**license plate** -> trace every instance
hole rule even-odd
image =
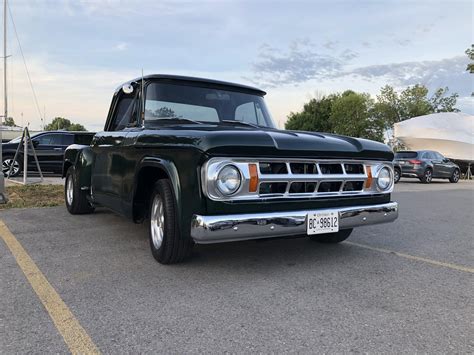
[[[334,233],[339,231],[339,213],[336,211],[319,211],[321,212],[309,213],[307,216],[307,234],[309,235],[329,233]]]

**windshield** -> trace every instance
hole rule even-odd
[[[405,159],[416,158],[418,154],[417,152],[407,151],[403,151],[405,152],[397,152],[395,155],[395,159]]]
[[[224,124],[229,121],[237,121],[246,124],[273,128],[274,124],[267,110],[262,96],[234,91],[180,84],[156,83],[150,83],[146,90],[145,113],[145,122],[161,122],[168,119],[183,119],[201,122],[221,123]]]

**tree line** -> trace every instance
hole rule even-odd
[[[390,85],[383,86],[374,100],[368,93],[360,93],[350,90],[335,94],[325,95],[312,99],[304,105],[302,111],[290,114],[284,128],[293,130],[318,131],[365,138],[384,142],[384,135],[386,131],[392,128],[394,124],[413,117],[440,112],[459,112],[455,106],[458,98],[458,93],[448,94],[449,90],[447,87],[436,90],[433,95],[429,96],[428,88],[422,85],[409,86],[399,93]]]
[[[60,130],[71,131],[87,131],[85,127],[81,124],[73,123],[68,119],[61,117],[55,117],[52,122],[44,126],[43,130],[46,131]],[[11,127],[18,127],[12,117],[8,117],[3,123],[4,126]]]

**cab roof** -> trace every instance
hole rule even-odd
[[[266,92],[260,89],[250,86],[222,81],[215,80],[211,79],[194,77],[174,75],[164,74],[151,74],[143,77],[144,81],[158,80],[166,82],[198,83],[204,86],[221,87],[222,89],[226,89],[246,92],[250,92],[257,95],[262,96],[266,95]],[[116,91],[117,93],[124,85],[134,83],[138,83],[143,79],[139,77],[124,83],[117,88]]]

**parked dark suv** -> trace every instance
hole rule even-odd
[[[422,183],[430,183],[433,178],[442,178],[449,179],[450,182],[457,183],[460,177],[460,170],[459,166],[448,159],[438,152],[434,151],[425,150],[421,151],[403,151],[395,153],[395,163],[398,163],[401,168],[401,176],[406,177],[414,177],[419,178]]]
[[[70,145],[75,144],[84,144],[89,145],[95,133],[91,132],[50,131],[39,133],[31,137],[39,163],[42,171],[49,171],[59,173],[62,171],[63,158],[65,149]],[[19,137],[2,144],[3,151],[2,164],[2,170],[5,177],[13,164],[10,176],[15,176],[19,175],[23,168],[23,145],[14,161],[15,154],[20,143],[21,137]],[[28,150],[28,170],[37,170],[32,150]]]

